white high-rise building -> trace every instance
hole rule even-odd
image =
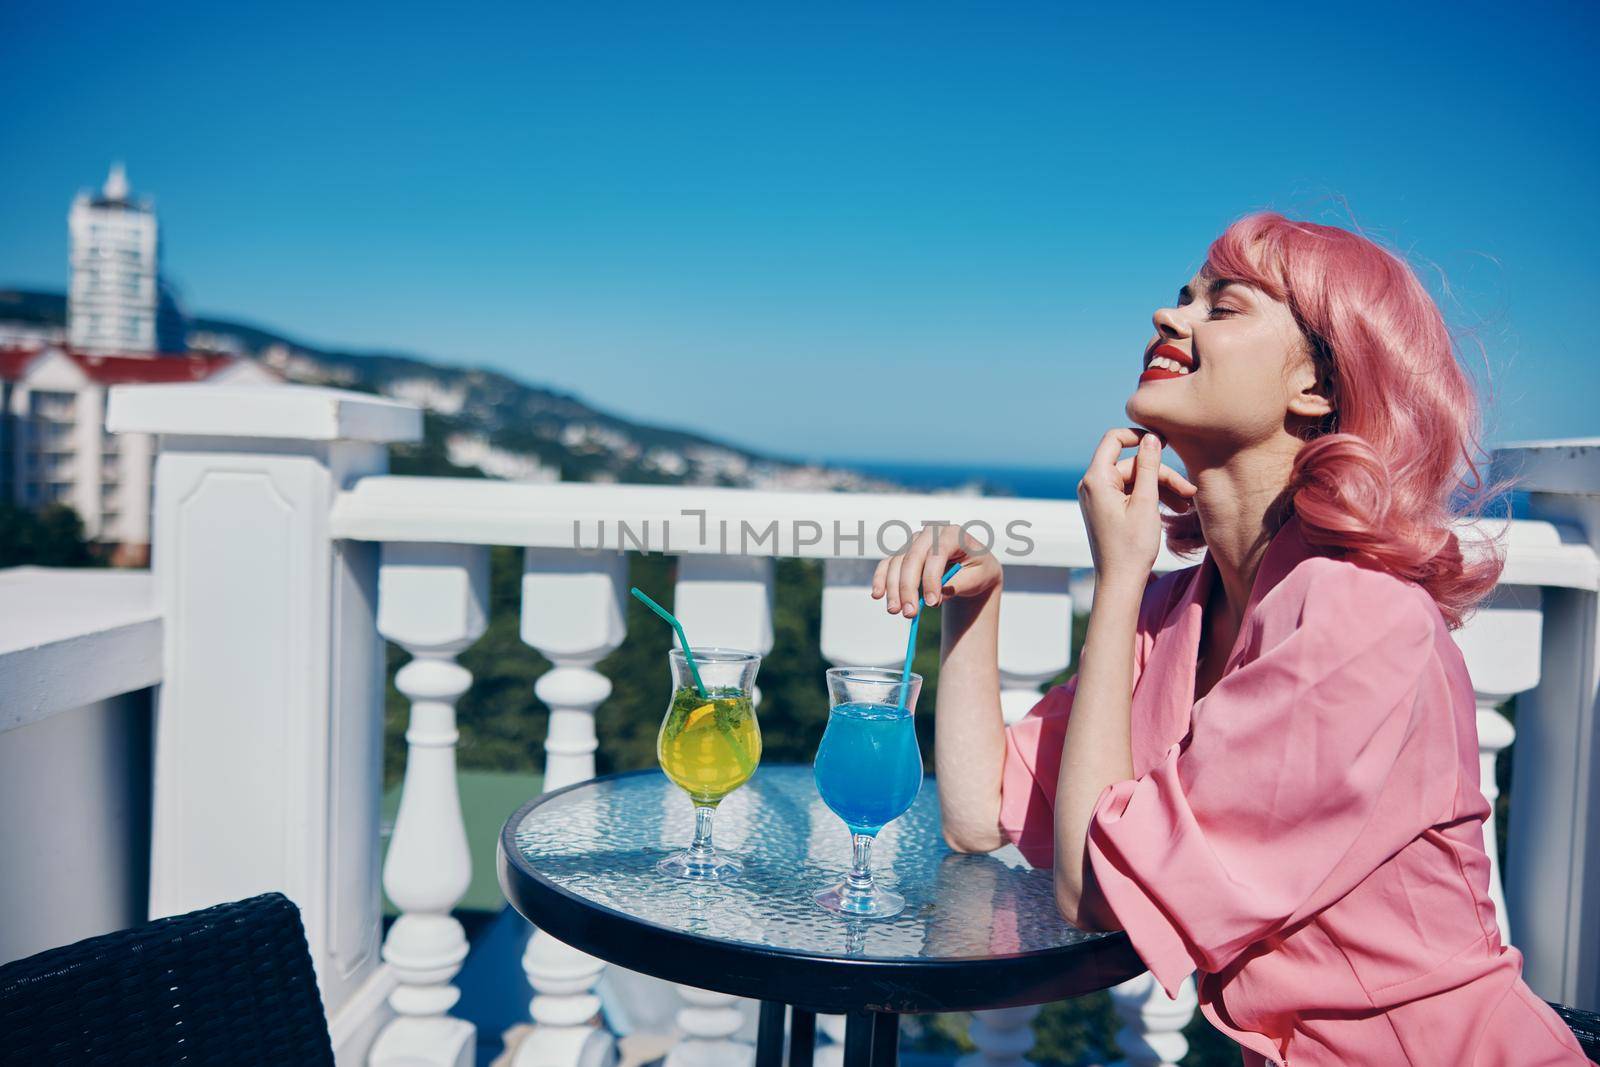
[[[69,212],[71,279],[68,306],[68,344],[75,350],[92,353],[134,354],[185,351],[182,320],[161,279],[159,225],[150,203],[132,198],[123,166],[114,163],[99,196],[79,193]]]

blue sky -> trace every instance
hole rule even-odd
[[[242,317],[321,344],[411,351],[449,362],[489,365],[578,393],[598,405],[786,454],[1079,467],[1105,427],[1121,422],[1153,308],[1167,301],[1229,220],[1259,207],[1338,224],[1355,220],[1421,264],[1448,317],[1486,345],[1494,393],[1490,441],[1600,434],[1600,368],[1591,351],[1599,240],[1600,109],[1593,66],[1600,20],[1591,5],[1192,5],[1083,13],[1066,4],[583,5],[414,9],[406,5],[83,5],[71,2],[1,10],[0,284],[64,287],[67,203],[119,157],[162,213],[168,267],[190,311]]]

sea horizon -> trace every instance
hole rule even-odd
[[[1083,468],[1022,465],[940,462],[917,462],[828,458],[826,464],[893,481],[917,491],[957,490],[968,491],[975,489],[986,496],[1013,496],[1022,498],[1076,500],[1076,485],[1083,475]]]
[[[825,463],[893,481],[915,491],[932,492],[942,490],[975,492],[985,496],[1010,496],[1027,499],[1076,500],[1076,485],[1085,473],[1083,468],[1018,465],[926,462],[903,462],[880,460],[828,459]],[[1530,518],[1528,493],[1514,490],[1510,495],[1512,518],[1523,519]]]

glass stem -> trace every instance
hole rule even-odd
[[[846,879],[846,896],[854,898],[871,898],[875,893],[876,889],[871,866],[871,852],[874,839],[873,835],[852,832],[852,847],[853,859],[852,868]]]
[[[713,838],[713,821],[716,807],[696,805],[696,821],[694,838],[689,848],[689,853],[696,858],[708,858],[714,853]]]

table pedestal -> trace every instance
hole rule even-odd
[[[768,1000],[761,1005],[756,1050],[755,1067],[783,1067],[785,1017],[789,1014],[789,1054],[786,1067],[812,1067],[815,1042],[815,1013]],[[896,1067],[898,1060],[899,1016],[893,1013],[861,1011],[847,1014],[844,1048],[844,1067]]]

